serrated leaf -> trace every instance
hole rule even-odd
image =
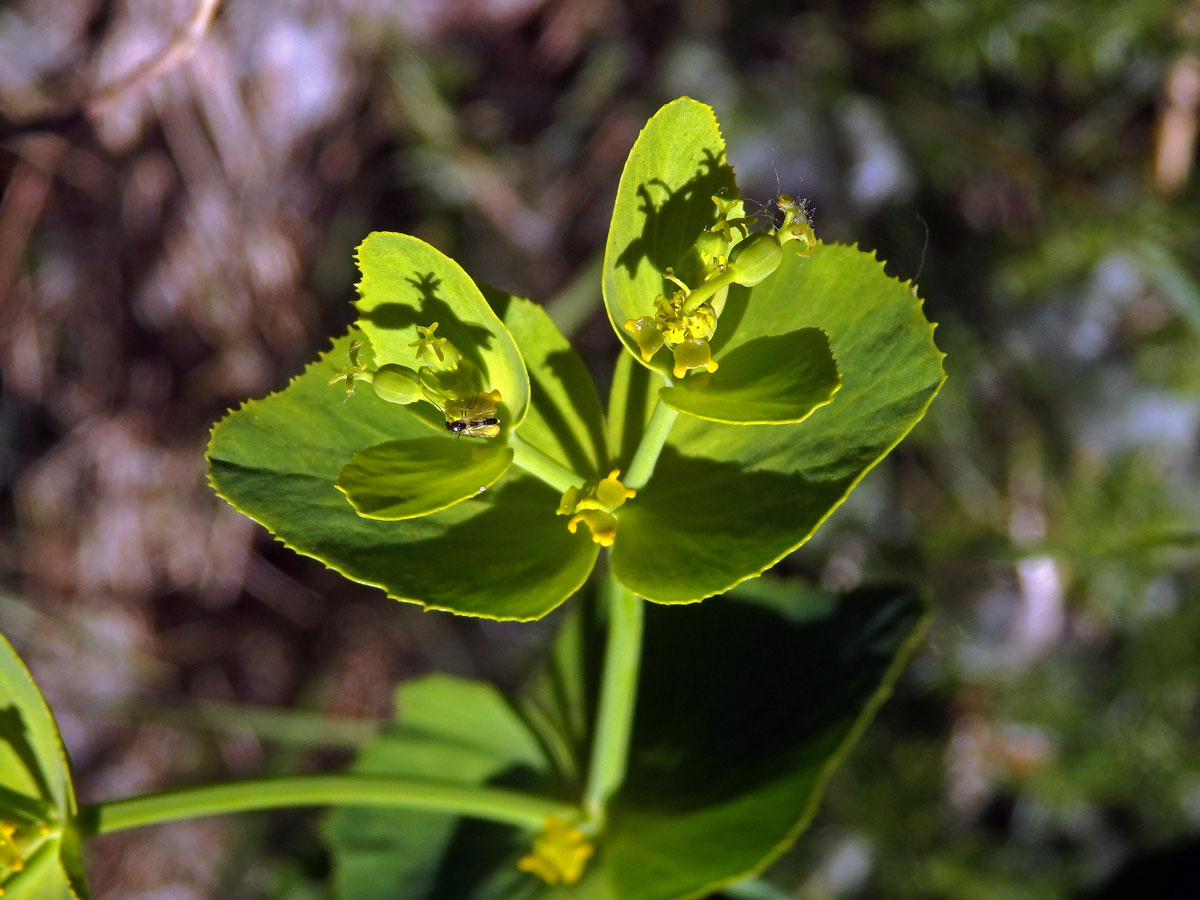
[[[804,328],[778,335],[765,334],[742,343],[721,355],[717,372],[693,375],[660,391],[661,398],[667,405],[687,414],[714,421],[732,424],[787,424],[801,422],[816,409],[830,402],[842,384],[826,335],[817,328]]]
[[[770,567],[805,541],[863,477],[919,421],[943,381],[942,356],[911,286],[888,277],[875,257],[853,247],[821,244],[807,260],[788,253],[776,274],[747,292],[732,292],[721,319],[738,323],[725,348],[744,346],[757,335],[786,333],[803,328],[818,328],[827,334],[843,383],[832,402],[818,409],[803,423],[787,425],[727,425],[683,415],[677,420],[651,479],[623,509],[612,559],[613,571],[622,584],[643,597],[663,603],[692,602],[721,592]]]
[[[335,484],[339,471],[356,453],[389,440],[429,437],[428,425],[396,404],[387,403],[362,389],[345,404],[327,383],[331,364],[344,362],[353,333],[340,340],[282,392],[246,404],[214,427],[209,447],[210,479],[218,493],[297,551],[314,557],[350,578],[381,587],[392,597],[466,615],[503,619],[537,619],[575,592],[589,575],[598,550],[586,535],[571,535],[553,513],[559,499],[558,492],[512,468],[484,494],[420,518],[384,522],[359,516]]]
[[[19,871],[8,871],[0,859],[0,872],[8,873],[0,882],[6,897],[21,900],[86,900],[88,895],[75,827],[77,808],[70,765],[55,721],[34,680],[7,640],[0,634],[0,823],[15,826],[16,832],[12,838],[23,852],[25,867]]]
[[[354,455],[340,470],[335,483],[360,515],[373,519],[398,520],[419,517],[438,511],[483,492],[500,478],[512,462],[513,450],[502,444],[475,445],[470,437],[455,441],[448,436],[392,441],[370,447]]]
[[[436,336],[445,339],[476,366],[480,379],[473,392],[500,390],[503,401],[497,406],[502,428],[517,427],[525,416],[529,400],[529,379],[516,342],[485,300],[478,287],[457,263],[417,237],[397,233],[373,232],[359,246],[356,257],[362,274],[357,305],[360,314],[357,325],[370,339],[377,364],[393,363],[415,368],[423,363],[432,364],[433,351],[427,350],[419,361],[411,344],[420,337],[416,328],[438,322]]]
[[[689,253],[701,231],[716,221],[717,210],[710,198],[714,195],[729,199],[738,197],[734,175],[725,158],[725,145],[712,108],[689,98],[681,98],[661,108],[646,124],[630,153],[621,176],[607,242],[604,266],[603,293],[610,322],[627,349],[641,362],[640,352],[623,323],[652,313],[655,297],[676,288],[663,280],[664,270],[673,268],[686,279],[697,277]],[[670,353],[662,349],[646,366],[664,372],[671,370]]]

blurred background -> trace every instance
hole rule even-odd
[[[599,262],[620,169],[642,123],[664,102],[686,93],[716,107],[745,198],[767,205],[781,189],[811,200],[818,236],[877,249],[894,276],[917,279],[951,376],[927,418],[780,573],[838,589],[888,577],[921,585],[936,610],[930,634],[893,698],[833,782],[814,826],[767,875],[792,898],[1007,898],[1197,896],[1200,838],[1200,184],[1194,173],[1200,90],[1200,1],[913,0],[737,3],[730,0],[8,0],[0,9],[0,625],[28,661],[58,716],[87,801],[187,783],[338,764],[389,715],[394,682],[433,668],[513,680],[553,625],[511,626],[460,620],[392,602],[284,549],[207,489],[203,451],[210,425],[241,400],[278,389],[353,319],[354,247],[373,228],[415,233],[456,258],[477,278],[544,302],[605,385],[618,346],[599,301]],[[90,844],[90,875],[98,900],[327,899],[327,863],[311,812],[194,821],[99,838]]]

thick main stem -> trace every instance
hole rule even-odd
[[[458,785],[418,779],[348,774],[286,776],[193,787],[103,802],[84,807],[79,818],[89,834],[102,834],[180,819],[275,808],[332,805],[390,807],[452,813],[534,829],[541,828],[549,814],[569,821],[576,818],[579,811],[562,803],[503,789]]]
[[[625,776],[634,716],[643,627],[643,601],[619,584],[610,572],[604,584],[603,596],[608,612],[608,633],[591,757],[583,805],[587,823],[598,830],[602,828],[608,801],[622,783]]]

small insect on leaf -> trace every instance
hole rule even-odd
[[[446,420],[446,429],[454,434],[456,439],[464,434],[469,437],[494,438],[500,433],[500,421],[495,415],[495,405],[499,398],[499,392],[493,391],[483,394],[477,394],[468,401],[460,404],[456,407],[448,407],[443,410]]]

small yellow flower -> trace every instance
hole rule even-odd
[[[332,386],[340,381],[344,381],[346,385],[346,400],[354,396],[358,381],[372,381],[372,374],[367,365],[360,360],[359,354],[364,342],[355,339],[348,347],[348,366],[334,369],[335,374],[328,380],[327,385]]]
[[[571,517],[567,524],[568,530],[574,535],[580,523],[586,524],[591,532],[593,541],[602,546],[611,546],[615,539],[618,519],[612,512],[636,494],[636,490],[627,487],[619,481],[620,470],[613,470],[605,478],[569,488],[563,495],[556,513]]]
[[[675,345],[672,349],[674,360],[673,374],[677,378],[681,378],[692,370],[702,369],[710,373],[717,371],[718,364],[711,359],[711,352],[709,344],[703,340],[685,340]]]
[[[435,321],[429,326],[416,326],[419,336],[417,340],[407,345],[416,348],[416,358],[421,359],[426,348],[432,350],[439,362],[444,361],[445,357],[443,347],[447,342],[447,338],[434,336],[439,323]]]
[[[576,533],[579,523],[586,524],[592,535],[593,542],[602,546],[612,546],[615,540],[617,525],[617,519],[612,513],[601,510],[586,508],[572,516],[567,525],[568,531],[572,534]]]
[[[648,362],[663,345],[665,340],[662,333],[658,328],[654,317],[645,316],[635,319],[629,319],[624,324],[624,329],[630,332],[638,346],[643,360]]]
[[[25,866],[25,860],[15,840],[16,827],[9,823],[2,823],[0,827],[0,866],[8,869],[13,872],[21,871]]]
[[[519,860],[517,865],[520,870],[534,874],[550,885],[576,883],[582,875],[586,862],[593,854],[594,848],[579,830],[552,816],[548,816],[541,832],[534,841],[532,852]]]

